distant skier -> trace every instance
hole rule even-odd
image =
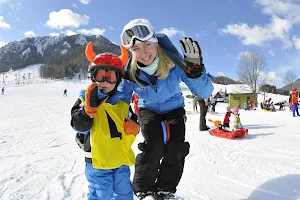
[[[206,115],[208,110],[208,106],[210,102],[209,99],[209,98],[204,100],[204,99],[199,98],[198,102],[200,111],[199,129],[201,131],[205,131],[209,130],[209,128],[206,124]]]
[[[196,113],[194,112],[198,113],[197,104],[200,99],[198,96],[195,96],[193,99],[193,113]]]
[[[4,91],[5,91],[3,86],[2,89],[2,95],[4,95]]]
[[[215,113],[215,110],[216,102],[215,98],[211,95],[210,101],[211,107],[211,112]]]
[[[299,116],[298,105],[299,104],[298,99],[298,93],[297,88],[294,88],[292,92],[292,98],[291,103],[292,101],[292,107],[293,117],[297,116],[296,115],[296,113],[298,117]]]
[[[67,98],[67,89],[65,89],[64,92],[63,96],[66,96]]]

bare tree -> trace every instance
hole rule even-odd
[[[290,70],[286,72],[285,76],[284,76],[282,81],[287,85],[288,85],[289,91],[292,91],[294,84],[294,83],[297,79],[297,76],[295,72],[291,70]]]
[[[257,106],[257,98],[258,88],[263,85],[269,83],[273,80],[269,77],[269,70],[267,67],[267,63],[264,56],[260,53],[254,52],[246,52],[248,53],[243,53],[240,57],[240,61],[237,70],[238,79],[244,84],[248,85],[253,93],[255,98],[254,102]]]

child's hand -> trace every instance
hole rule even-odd
[[[107,95],[103,95],[103,97],[101,98],[99,98],[98,93],[98,87],[96,83],[93,83],[89,85],[85,93],[85,111],[92,119],[97,113],[97,111],[101,104],[107,99]]]
[[[123,123],[123,127],[126,134],[129,135],[131,134],[135,136],[139,133],[140,129],[140,128],[139,124],[138,124],[132,120],[130,119],[124,119]]]

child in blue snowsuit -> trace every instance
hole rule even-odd
[[[72,108],[72,112],[71,126],[77,131],[76,140],[85,152],[85,159],[86,163],[85,172],[89,185],[88,199],[111,200],[133,200],[133,196],[132,185],[130,179],[130,171],[129,167],[135,163],[135,157],[131,147],[140,128],[136,121],[137,117],[130,110],[130,105],[119,99],[122,95],[117,91],[117,87],[122,80],[124,66],[121,59],[113,54],[107,53],[103,53],[96,56],[92,49],[92,44],[89,43],[86,50],[86,55],[91,63],[89,70],[93,82],[86,89],[81,91],[78,99]],[[126,50],[122,49],[125,55]]]

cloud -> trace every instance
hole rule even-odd
[[[84,29],[76,30],[80,33],[86,35],[103,35],[106,30],[105,29],[101,29],[96,28],[92,29],[86,30],[88,29]]]
[[[22,3],[20,2],[16,4],[15,9],[16,10],[20,10],[22,6]]]
[[[8,43],[2,42],[0,40],[0,48],[5,45]]]
[[[172,27],[168,28],[164,28],[160,31],[158,32],[168,35],[170,37],[172,37],[176,35],[185,36],[185,35],[184,31],[181,31],[176,28]]]
[[[263,9],[263,13],[270,16],[275,16],[273,15],[279,16],[290,21],[291,21],[292,24],[300,22],[300,17],[299,15],[300,11],[300,7],[299,0],[256,0],[253,5],[257,5],[262,7]]]
[[[59,33],[53,32],[49,34],[50,36],[54,37],[59,36]]]
[[[62,33],[68,36],[79,34],[71,30],[67,30],[63,32]]]
[[[208,35],[208,31],[203,30],[199,33],[196,33],[197,38],[198,37],[207,36]]]
[[[3,29],[7,29],[11,28],[11,26],[5,22],[4,21],[4,17],[2,16],[0,16],[0,30],[2,28]]]
[[[231,24],[224,28],[219,30],[220,35],[230,34],[235,36],[241,40],[243,45],[251,45],[264,46],[268,42],[275,40],[279,40],[283,43],[283,48],[289,48],[293,46],[290,36],[290,30],[296,25],[300,24],[300,0],[255,0],[254,5],[262,9],[262,13],[270,17],[270,23],[264,26],[256,25],[249,27],[246,23],[238,24]]]
[[[209,32],[204,30],[200,32],[205,36],[207,36]]]
[[[11,3],[7,5],[11,8],[11,10],[15,11],[16,10],[20,10],[22,6],[22,3],[20,2],[16,2],[18,3],[13,4],[15,3]],[[6,2],[8,2],[7,0]],[[1,5],[1,1],[0,3]]]
[[[24,33],[24,36],[29,37],[33,37],[38,36],[32,31],[28,31]]]
[[[299,52],[300,50],[300,38],[294,35],[292,39],[294,43],[295,47]]]
[[[115,29],[111,26],[108,26],[110,30],[114,30]]]
[[[92,2],[92,0],[79,0],[82,4],[86,4],[86,5]]]
[[[9,0],[0,0],[0,4],[3,4],[7,2]]]
[[[289,20],[282,19],[276,16],[273,16],[270,23],[264,27],[263,26],[255,25],[253,27],[249,27],[246,23],[240,24],[233,24],[227,25],[227,27],[223,29],[219,29],[219,32],[221,35],[228,34],[234,35],[240,39],[243,45],[251,45],[264,46],[265,42],[277,39],[281,40],[285,48],[291,47],[292,45],[291,41],[289,39],[289,32],[292,27],[292,25]]]
[[[269,84],[273,84],[277,82],[281,82],[282,80],[282,78],[276,75],[278,74],[274,71],[272,71],[268,73]]]
[[[274,51],[272,50],[274,49],[269,49],[268,53],[270,53],[268,54],[274,57],[275,55]]]
[[[72,4],[73,7],[78,8],[78,5],[76,4]]]
[[[71,10],[67,9],[61,9],[60,11],[56,12],[54,11],[49,14],[49,19],[46,23],[48,27],[55,29],[59,29],[60,30],[66,27],[72,27],[77,28],[81,25],[87,25],[89,22],[89,17],[86,15],[80,15],[76,13],[73,13]]]
[[[222,72],[217,72],[218,76],[224,76],[226,75]]]

